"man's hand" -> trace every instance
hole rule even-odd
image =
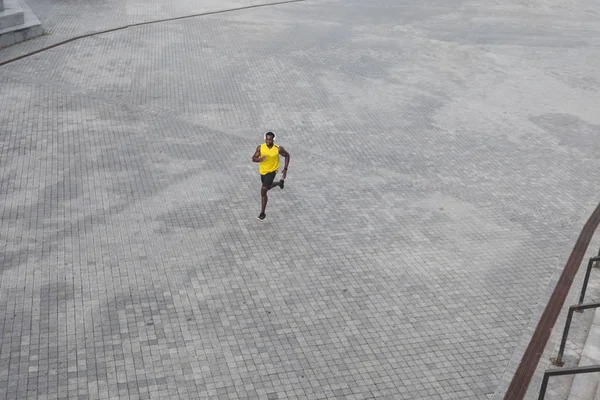
[[[287,172],[288,171],[284,169],[282,173],[282,180],[285,180],[286,178]]]
[[[266,156],[262,156],[258,158],[258,162],[263,162],[266,158]]]

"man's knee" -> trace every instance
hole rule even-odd
[[[264,186],[262,186],[261,189],[261,194],[262,196],[266,196],[267,194],[268,188]]]

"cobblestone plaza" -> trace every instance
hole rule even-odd
[[[245,0],[205,1],[112,0],[26,1],[47,30],[45,36],[0,50],[0,63],[78,35],[149,21],[206,13],[200,16],[143,25],[79,39],[0,67],[0,399],[501,399],[544,304],[585,220],[597,204],[600,160],[600,4],[592,2],[435,0],[315,0],[232,10],[262,3]],[[266,221],[255,220],[260,208],[260,177],[251,157],[267,129],[277,133],[277,141],[292,154],[285,190],[270,190]]]

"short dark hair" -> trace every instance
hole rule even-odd
[[[273,139],[275,136],[276,135],[272,132],[267,132],[265,135],[265,139],[267,136],[271,136]]]

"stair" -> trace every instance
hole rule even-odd
[[[21,0],[0,0],[0,49],[41,35],[44,33],[41,23],[28,6]]]
[[[573,381],[570,394],[568,400],[600,400],[600,372],[594,373],[580,374],[576,375]],[[587,337],[579,364],[579,366],[594,365],[600,364],[600,309],[596,309],[593,322]]]

